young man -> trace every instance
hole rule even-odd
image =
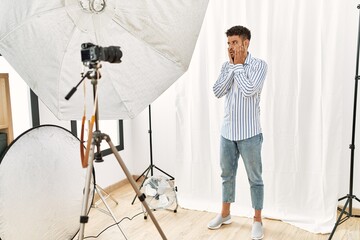
[[[208,229],[216,229],[220,228],[222,224],[231,224],[230,204],[235,201],[235,183],[239,157],[240,155],[244,163],[250,185],[252,205],[255,211],[254,220],[252,228],[252,239],[262,239],[264,235],[263,230],[261,212],[263,207],[264,189],[262,174],[261,149],[263,138],[260,123],[260,95],[266,75],[267,69],[267,64],[262,60],[252,57],[248,50],[251,38],[251,34],[249,30],[242,26],[235,26],[226,31],[228,46],[228,54],[229,60],[223,64],[220,75],[213,87],[214,94],[218,98],[225,96],[225,103],[223,124],[221,131],[220,154],[220,159],[222,183],[222,200],[223,200],[221,213],[208,224]]]

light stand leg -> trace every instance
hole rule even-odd
[[[108,198],[110,198],[117,206],[118,204],[117,200],[112,197],[110,193],[107,192],[97,184],[95,184],[95,188],[96,192],[100,195],[101,193],[105,200]],[[97,202],[93,204],[94,209],[95,208],[98,208],[98,206]],[[105,195],[105,198],[104,195],[102,193],[106,194]]]
[[[139,188],[140,189],[143,187],[144,183],[146,180],[151,169],[150,166],[145,170],[145,172],[140,175],[135,181],[138,181],[143,175],[144,177],[144,178]],[[133,205],[135,201],[137,196],[135,195],[131,204]]]
[[[110,147],[117,160],[118,161],[126,176],[132,186],[138,197],[141,202],[142,203],[157,229],[163,240],[167,239],[165,235],[150,209],[145,200],[145,195],[141,193],[127,168],[122,159],[116,148],[108,135],[104,135],[104,139],[106,140]]]
[[[123,235],[126,238],[124,239],[128,239],[124,232],[122,230],[118,222],[118,221],[113,213],[110,208],[106,201],[106,200],[100,191],[96,188],[95,189],[97,192],[100,198],[104,204],[107,209],[109,214],[112,218],[116,224],[120,231]],[[117,203],[115,200],[114,201]]]
[[[94,145],[95,147],[94,141],[91,145],[88,162],[88,165],[86,173],[85,186],[83,200],[81,213],[80,220],[80,227],[78,240],[82,240],[84,239],[84,235],[85,225],[88,221],[88,212],[87,214],[89,204],[90,186],[91,181],[92,177],[93,168],[94,150]]]
[[[349,199],[348,199],[345,204],[343,209],[342,210],[334,227],[329,237],[329,240],[332,239],[333,236],[336,230],[337,226],[341,224],[341,223],[345,221],[350,217],[348,216],[343,219],[342,218],[343,215],[346,209],[349,202]]]

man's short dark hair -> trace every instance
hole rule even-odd
[[[244,37],[246,39],[250,40],[251,38],[251,34],[250,30],[245,27],[241,26],[234,26],[227,30],[226,33],[227,37],[232,36],[239,35],[237,36]]]

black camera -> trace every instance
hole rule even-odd
[[[115,46],[103,47],[97,46],[91,43],[84,43],[82,44],[81,45],[81,58],[82,62],[91,62],[106,61],[110,63],[121,63],[122,53],[119,46]]]

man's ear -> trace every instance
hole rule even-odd
[[[244,41],[244,45],[246,49],[248,49],[250,42],[250,40],[246,39]]]

